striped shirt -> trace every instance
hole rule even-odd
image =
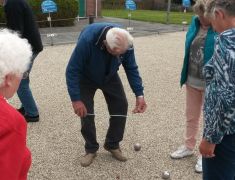
[[[204,76],[206,80],[206,84],[204,110],[204,130],[203,137],[209,142],[215,144],[219,144],[222,140],[225,135],[235,134],[235,28],[224,31],[216,38],[215,50],[211,60],[205,65],[204,70]]]

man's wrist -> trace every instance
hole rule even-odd
[[[140,95],[135,98],[144,98],[144,95]]]

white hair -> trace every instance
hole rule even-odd
[[[126,50],[133,45],[133,38],[129,32],[125,30],[120,28],[115,27],[108,30],[108,31],[106,35],[106,40],[108,45],[111,49],[116,48],[118,48]]]
[[[215,16],[215,11],[217,10],[221,10],[225,13],[230,16],[235,16],[235,0],[207,0],[206,7],[205,16],[208,17],[214,18]]]
[[[31,47],[26,39],[24,39],[20,38],[18,34],[14,32],[10,31],[6,29],[1,29],[0,32],[0,87],[3,82],[6,75],[9,74],[14,74],[18,76],[21,76],[28,68],[32,54],[32,52]]]

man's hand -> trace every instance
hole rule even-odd
[[[83,102],[81,101],[74,101],[76,102],[72,102],[72,104],[75,114],[76,114],[80,117],[85,117],[87,114],[87,110]]]
[[[132,112],[135,113],[141,113],[145,112],[145,111],[147,107],[147,105],[145,101],[143,96],[139,97],[136,97],[136,105],[135,110],[134,108]]]
[[[212,144],[207,141],[204,139],[203,138],[200,144],[199,149],[199,150],[201,154],[204,158],[211,158],[215,156],[214,152],[216,144]]]

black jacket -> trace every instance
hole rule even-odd
[[[32,47],[33,53],[38,53],[42,51],[43,47],[39,31],[32,11],[30,7],[25,0],[7,0],[5,5],[4,8],[6,16],[7,23],[7,27],[21,34],[23,38],[25,38],[28,40]]]

